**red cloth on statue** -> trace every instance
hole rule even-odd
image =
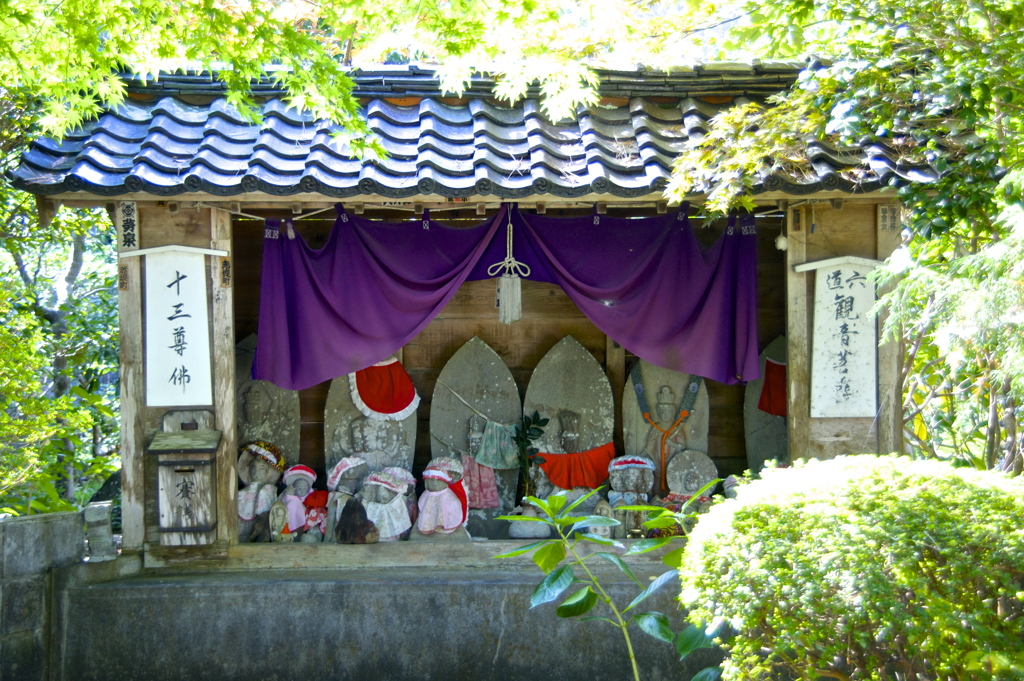
[[[462,507],[462,522],[465,523],[468,517],[468,500],[467,493],[463,484],[463,480],[462,479],[450,485],[449,488],[458,498]]]
[[[579,453],[559,454],[542,453],[538,455],[546,461],[540,466],[554,485],[564,489],[569,489],[579,486],[593,488],[600,486],[608,477],[608,466],[616,454],[613,443],[609,443]]]
[[[773,415],[787,417],[787,374],[786,365],[766,358],[764,382],[757,409]]]
[[[355,372],[350,378],[352,382],[352,397],[358,409],[365,415],[372,417],[400,420],[414,412],[419,402],[419,398],[412,382],[403,365],[394,358]]]
[[[308,508],[326,508],[328,501],[328,497],[329,493],[325,490],[314,490],[307,495],[303,501],[303,504]]]

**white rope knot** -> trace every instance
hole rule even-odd
[[[504,260],[493,264],[487,268],[487,275],[491,277],[496,277],[500,275],[506,275],[522,277],[529,277],[531,271],[529,266],[516,260],[513,255],[513,226],[511,218],[511,207],[508,208],[508,221],[506,229],[506,256]]]
[[[506,229],[506,255],[505,259],[490,266],[487,271],[488,276],[497,277],[497,297],[496,302],[499,309],[499,323],[510,324],[521,319],[522,311],[521,288],[521,277],[528,277],[531,271],[529,266],[516,260],[513,254],[513,226],[511,216],[511,206],[508,206],[508,221]]]

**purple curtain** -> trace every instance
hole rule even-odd
[[[285,389],[300,390],[366,367],[386,358],[416,336],[444,307],[466,279],[505,218],[507,207],[480,225],[467,229],[452,229],[429,219],[429,215],[414,223],[386,223],[348,214],[338,205],[338,217],[325,245],[317,251],[308,247],[301,236],[292,231],[288,222],[268,220],[264,240],[257,350],[252,372],[255,379],[269,381]]]
[[[731,219],[725,234],[703,254],[684,212],[651,218],[628,219],[594,215],[581,218],[556,218],[511,212],[514,258],[531,266],[530,279],[557,283],[598,328],[638,356],[654,364],[730,384],[759,378],[756,326],[756,241],[752,216]],[[265,235],[258,344],[253,376],[289,389],[301,389],[378,362],[411,340],[444,306],[465,280],[488,278],[487,267],[504,259],[509,214],[504,208],[492,218],[470,229],[450,229],[426,218],[420,223],[382,223],[347,214],[339,207],[339,217],[326,245],[318,251],[310,250],[299,236],[288,238],[288,226],[270,221]]]
[[[515,257],[537,268],[529,277],[556,282],[598,328],[632,353],[656,365],[730,384],[759,378],[756,300],[756,239],[753,216],[731,217],[724,235],[703,254],[684,211],[641,220],[596,215],[569,219],[512,212]]]

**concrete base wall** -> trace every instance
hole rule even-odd
[[[52,595],[52,569],[81,563],[84,552],[84,521],[81,513],[69,512],[3,519],[0,523],[0,681],[43,681],[48,675],[50,616],[49,606]]]
[[[529,610],[529,597],[541,576],[538,571],[482,569],[452,570],[392,568],[373,570],[270,570],[145,576],[97,584],[70,585],[59,593],[56,605],[62,625],[54,632],[58,670],[51,678],[72,681],[166,680],[213,681],[359,680],[386,681],[538,681],[543,680],[627,681],[633,677],[621,632],[607,623],[559,619],[552,604]],[[673,647],[632,628],[632,634],[644,681],[688,680],[699,669],[718,662],[719,651],[701,651],[685,666],[679,663]],[[645,603],[646,609],[667,612],[678,630],[683,624],[670,586]],[[638,587],[609,572],[613,595],[624,605],[637,593]]]

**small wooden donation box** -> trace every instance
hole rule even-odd
[[[161,545],[197,545],[213,543],[217,535],[215,459],[222,431],[210,430],[182,431],[157,433],[147,451],[158,456],[158,508]]]

